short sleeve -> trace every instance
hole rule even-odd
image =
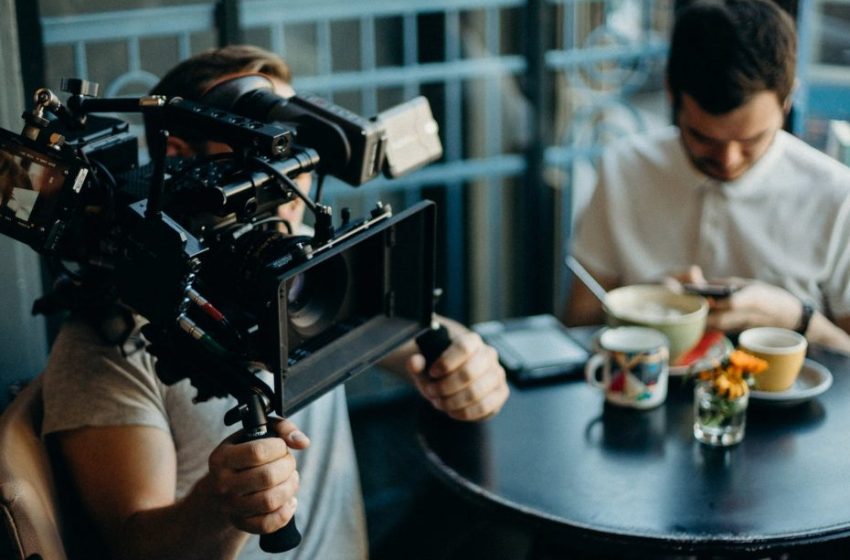
[[[828,254],[829,269],[823,290],[830,310],[835,318],[841,318],[850,317],[850,197],[847,197],[837,214]]]
[[[45,416],[43,426],[43,435],[90,426],[113,426],[136,425],[150,426],[169,431],[162,386],[155,374],[150,356],[142,350],[126,355],[121,346],[105,343],[93,328],[83,320],[72,319],[64,324],[53,346],[44,375],[44,396]]]
[[[587,206],[581,214],[578,219],[572,243],[571,252],[581,263],[592,271],[602,276],[610,278],[617,277],[619,268],[613,248],[614,244],[610,219],[610,198],[612,185],[609,184],[609,176],[606,167],[613,163],[604,157],[600,167],[597,184]]]

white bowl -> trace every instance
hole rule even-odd
[[[708,302],[704,297],[687,294],[679,294],[661,285],[631,285],[615,289],[608,292],[603,306],[610,326],[630,325],[647,326],[658,330],[667,336],[670,346],[670,359],[671,363],[698,343],[704,334],[708,312]]]

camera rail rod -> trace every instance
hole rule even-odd
[[[250,148],[265,156],[276,158],[285,155],[290,149],[294,132],[291,127],[266,123],[223,110],[177,97],[167,99],[162,96],[151,96],[120,98],[97,98],[80,95],[72,95],[67,102],[67,107],[72,114],[79,116],[94,113],[142,113],[145,117],[159,121],[167,129],[187,129],[199,132],[212,140],[219,140],[235,146]]]

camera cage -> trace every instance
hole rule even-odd
[[[0,128],[0,155],[31,173],[34,167],[56,170],[63,183],[49,192],[32,186],[36,202],[29,214],[11,214],[7,198],[0,199],[0,232],[30,245],[37,252],[74,263],[100,280],[94,292],[109,284],[105,298],[114,298],[151,322],[143,330],[158,360],[157,374],[169,384],[187,376],[198,389],[198,400],[231,394],[241,402],[236,420],[271,411],[289,415],[381,358],[399,344],[428,330],[434,310],[434,205],[424,201],[396,216],[380,204],[368,217],[352,222],[347,216],[334,228],[331,209],[299,193],[291,179],[302,172],[330,173],[355,185],[372,179],[385,164],[383,146],[391,137],[378,118],[370,121],[325,102],[282,100],[276,106],[298,107],[299,115],[293,122],[268,122],[200,102],[157,97],[98,99],[89,95],[95,88],[85,81],[72,81],[71,96],[63,106],[48,89],[36,91],[36,109],[23,115],[27,125],[20,136]],[[346,305],[366,294],[369,305],[327,312],[326,327],[313,332],[292,322],[292,287],[296,279],[308,279],[335,261],[348,273],[370,280],[344,286],[364,293],[345,293]],[[88,114],[142,113],[152,164],[141,176],[143,196],[128,194],[140,187],[137,162],[108,160],[98,146],[116,147],[111,131],[82,139]],[[211,171],[213,163],[200,159],[174,169],[164,155],[169,132],[187,128],[232,145],[234,173],[226,177]],[[280,204],[300,195],[315,216],[316,232],[300,241],[267,228],[276,224],[265,210],[257,214],[256,193],[263,191],[273,204],[276,190]],[[217,271],[225,270],[250,232],[267,246],[287,247],[283,254],[250,253],[258,259],[230,276],[230,283],[218,280]],[[190,189],[223,201],[215,211],[192,212],[191,204],[177,205],[173,190],[197,170]],[[420,166],[442,155],[429,109],[424,117],[417,99],[415,118],[429,125],[412,127],[429,136],[431,147],[420,159]],[[73,308],[80,297],[63,298],[53,295],[60,302],[42,308]],[[86,273],[75,278],[74,289],[86,291]],[[261,379],[266,368],[272,368],[274,389]],[[331,133],[310,131],[331,121]],[[343,165],[332,160],[342,152],[349,158]],[[339,138],[352,144],[340,153]],[[0,165],[0,179],[13,180]],[[276,101],[263,91],[265,101]]]

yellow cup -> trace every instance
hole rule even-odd
[[[755,376],[756,389],[763,391],[783,391],[789,389],[794,383],[804,363],[807,346],[806,338],[796,332],[787,329],[772,327],[759,327],[746,330],[741,333],[738,340],[738,346],[744,351],[763,359],[768,362],[768,369]]]

